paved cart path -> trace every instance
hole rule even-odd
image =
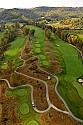
[[[64,111],[54,106],[50,101],[48,91],[48,87],[47,83],[43,80],[36,78],[35,78],[31,76],[26,75],[17,71],[17,69],[23,67],[25,65],[25,61],[20,55],[20,59],[24,62],[22,66],[17,67],[14,72],[18,74],[27,77],[25,78],[30,78],[34,80],[37,80],[44,83],[46,87],[46,97],[48,105],[48,108],[47,109],[42,111],[38,110],[35,103],[34,102],[33,90],[34,90],[33,86],[29,84],[17,86],[18,87],[12,87],[7,79],[0,79],[0,81],[5,81],[10,89],[15,89],[26,86],[26,87],[30,87],[31,89],[31,101],[33,106],[34,104],[34,107],[33,107],[35,111],[39,113],[43,113],[47,112],[50,108],[52,108],[56,110],[65,114],[67,114],[71,116],[76,120],[83,123],[83,120],[80,119],[74,116],[67,105],[65,101],[60,95],[57,90],[58,82],[58,78],[52,74],[40,68],[39,64],[39,60],[40,60],[38,56],[38,68],[43,71],[46,72],[51,78],[51,76],[55,78],[56,80],[55,87],[55,91],[60,99],[62,100],[68,111]],[[25,46],[21,53],[22,56],[22,53],[25,48]],[[31,45],[29,46],[32,46],[32,42],[31,40]],[[32,53],[32,51],[29,52]]]

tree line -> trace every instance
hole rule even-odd
[[[71,44],[75,46],[82,51],[83,54],[83,39],[79,38],[79,36],[75,34],[71,34],[68,32],[69,31],[64,29],[58,28],[55,33],[56,33],[56,34],[58,37],[59,38],[66,42]]]

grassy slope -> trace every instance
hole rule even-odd
[[[16,66],[21,64],[22,63],[20,59],[19,60],[20,53],[26,41],[25,42],[25,38],[22,34],[18,37],[12,42],[11,43],[8,49],[8,50],[5,51],[4,55],[5,55],[2,59],[2,68],[5,69],[7,68],[7,64],[4,64],[8,61],[6,60],[13,60],[13,61]]]
[[[33,41],[33,45],[34,49],[33,50],[33,54],[39,57],[40,57],[40,64],[43,65],[48,66],[49,65],[49,61],[45,53],[45,45],[44,47],[45,40],[44,31],[40,28],[34,26],[30,26],[29,25],[30,29],[35,29],[36,33],[35,31],[35,35]],[[44,58],[43,59],[43,57],[44,57]]]
[[[11,44],[9,48],[5,53],[5,55],[11,56],[15,56],[15,55],[19,54],[20,48],[23,46],[24,42],[24,37],[22,36],[18,36],[20,37],[17,37],[15,41],[11,42]]]
[[[83,113],[83,99],[82,101],[83,95],[82,86],[78,83],[76,82],[76,78],[83,74],[83,69],[82,71],[83,67],[81,62],[78,58],[78,55],[77,50],[68,44],[63,42],[64,41],[58,40],[53,41],[55,42],[51,42],[51,46],[53,47],[53,51],[57,51],[55,53],[56,58],[57,58],[64,69],[65,72],[65,67],[66,69],[66,74],[64,74],[64,72],[60,75],[60,74],[58,75],[59,79],[58,92],[59,90],[60,95],[64,98],[67,103],[67,104],[72,112],[73,112],[74,115],[82,119]],[[56,44],[60,45],[58,48],[56,45]],[[60,58],[63,58],[63,60],[60,60]],[[57,52],[58,51],[60,52]]]
[[[61,52],[65,62],[66,68],[66,73],[65,80],[71,82],[69,83],[73,83],[73,84],[76,88],[81,98],[83,98],[83,95],[82,86],[76,82],[76,78],[77,78],[83,74],[83,67],[82,62],[78,59],[78,55],[77,50],[68,44],[64,42],[60,41],[57,41],[57,44],[61,45],[58,47],[59,52],[60,50]]]

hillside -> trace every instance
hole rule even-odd
[[[78,18],[83,16],[83,7],[78,7],[80,8],[76,7],[47,7],[43,6],[45,7],[39,7],[28,9],[16,9],[18,8],[10,9],[6,9],[3,11],[2,12],[3,9],[0,9],[1,12],[2,10],[1,14],[0,12],[0,18],[1,20],[10,21],[18,20],[22,21],[20,20],[25,20],[29,18],[34,20],[35,19],[37,21],[42,19],[43,16],[45,19],[56,20],[68,19],[73,18]]]

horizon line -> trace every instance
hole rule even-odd
[[[75,8],[82,8],[83,6],[38,6],[34,7],[29,7],[31,8],[27,7],[29,8],[23,7],[16,7],[6,8],[2,7],[2,8],[0,6],[0,9],[30,9],[35,8],[42,7],[46,7],[59,8],[63,8],[61,7],[68,8],[68,7]]]

